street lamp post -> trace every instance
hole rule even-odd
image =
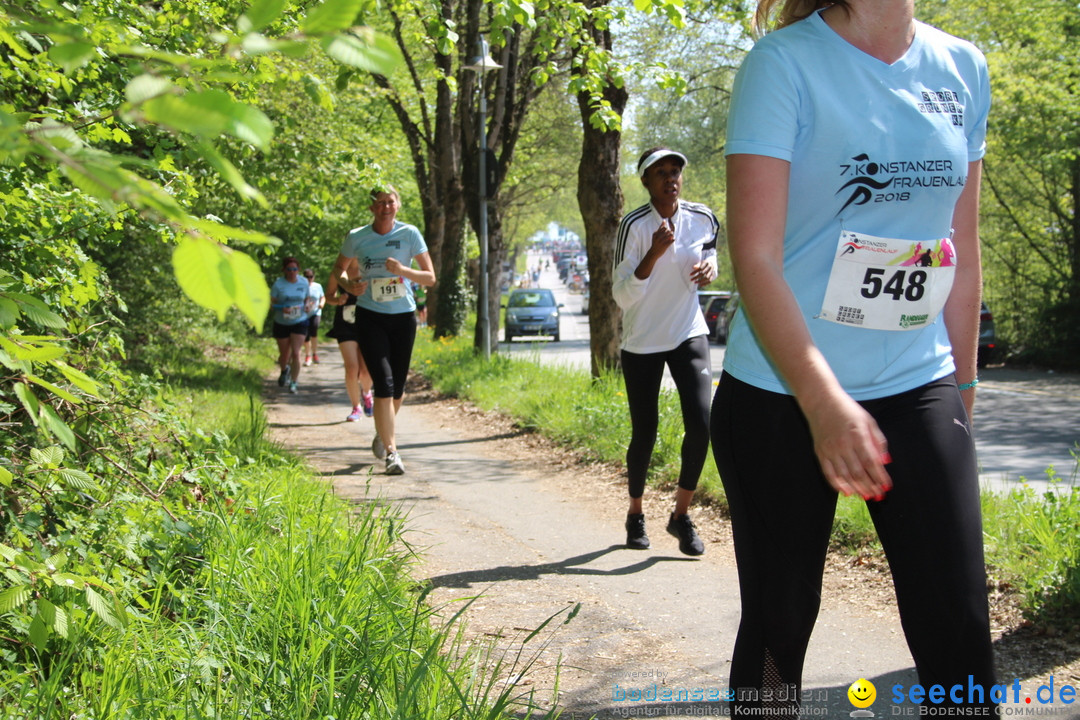
[[[480,272],[478,295],[479,302],[478,321],[482,334],[481,347],[484,360],[489,359],[491,355],[488,270],[487,179],[486,96],[483,85],[484,78],[488,70],[495,70],[503,67],[490,57],[486,40],[480,35],[477,40],[476,53],[464,68],[478,74],[479,102],[479,175],[478,180],[479,216]]]

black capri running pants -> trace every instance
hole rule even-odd
[[[626,456],[630,498],[641,498],[644,492],[648,467],[657,437],[659,417],[658,408],[659,395],[665,364],[669,369],[679,395],[685,436],[681,448],[681,465],[678,486],[686,490],[695,491],[706,458],[709,442],[709,406],[712,387],[712,379],[707,336],[698,336],[685,341],[671,351],[642,354],[621,351],[621,358],[632,427],[631,439]]]
[[[315,314],[308,319],[308,328],[306,334],[306,341],[310,341],[314,337],[318,340],[318,332],[321,320],[321,311]]]
[[[373,380],[374,396],[378,398],[399,398],[403,396],[417,329],[416,318],[414,312],[389,314],[376,312],[356,306],[356,338],[361,354]]]
[[[797,701],[767,701],[769,689],[801,687],[804,656],[819,609],[823,570],[837,499],[820,470],[808,425],[794,398],[756,388],[724,373],[718,386],[711,414],[714,455],[730,508],[741,595],[741,619],[733,655],[729,686],[736,692],[731,715],[761,717],[759,708],[770,708],[769,718],[798,718]],[[985,690],[982,705],[993,706],[989,693],[994,683],[977,469],[970,424],[952,375],[899,395],[859,403],[874,417],[887,440],[892,462],[886,466],[894,486],[882,500],[867,503],[893,576],[901,622],[922,686],[963,684],[966,703],[969,674]],[[781,691],[772,697],[791,697]],[[949,707],[950,698],[937,708]]]

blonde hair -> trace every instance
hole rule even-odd
[[[774,30],[794,23],[807,17],[819,9],[833,5],[839,5],[846,8],[846,0],[759,0],[753,22],[754,30],[762,35],[769,30],[770,16],[776,15]],[[775,10],[779,5],[779,11]]]

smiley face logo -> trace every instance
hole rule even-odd
[[[860,678],[850,686],[847,693],[849,700],[854,707],[862,709],[871,706],[876,698],[876,688],[872,683],[864,678]]]

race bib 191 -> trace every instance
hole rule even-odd
[[[941,312],[950,293],[955,273],[956,253],[951,238],[928,241],[913,241],[879,237],[843,230],[840,236],[821,311],[817,317],[840,324],[869,329],[902,331],[921,328],[931,324]]]
[[[286,320],[298,320],[303,317],[303,307],[300,305],[294,305],[292,306],[287,306],[283,308],[283,315]]]
[[[380,302],[388,302],[405,297],[404,280],[400,277],[399,276],[384,278],[373,278],[371,281],[372,294],[375,301]]]

